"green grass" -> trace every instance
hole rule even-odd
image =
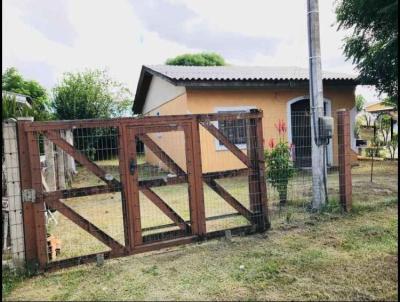
[[[234,237],[230,242],[223,239],[171,248],[156,252],[110,260],[100,268],[93,264],[62,270],[21,281],[5,296],[5,300],[207,300],[397,300],[397,239],[397,200],[383,198],[369,203],[370,207],[359,208],[355,213],[338,215],[337,219],[332,219],[329,212],[319,215],[311,214],[301,222],[292,222],[293,228],[287,230],[281,226],[274,226],[272,230],[264,234],[242,237]],[[354,201],[357,206],[361,201]]]
[[[397,267],[398,233],[397,166],[386,162],[377,166],[374,182],[370,184],[368,172],[368,162],[363,162],[353,170],[353,209],[351,213],[342,213],[338,203],[337,173],[329,174],[330,200],[321,213],[312,213],[306,208],[309,201],[310,180],[304,177],[291,180],[290,199],[286,207],[279,209],[276,193],[270,186],[268,191],[272,228],[264,234],[242,237],[235,237],[230,241],[222,239],[170,248],[155,252],[109,260],[100,268],[94,264],[75,267],[26,279],[13,274],[3,275],[3,300],[333,300],[398,300],[397,289],[398,272]],[[121,202],[117,194],[103,194],[99,196],[70,199],[68,204],[115,238],[123,242]],[[68,258],[78,252],[85,253],[105,250],[102,245],[58,214],[58,225],[53,228],[56,236],[62,239],[62,257]],[[158,193],[183,217],[188,217],[187,185],[178,185],[156,189]],[[244,184],[247,178],[235,178],[218,181],[244,204],[248,206],[248,192]],[[205,187],[206,212],[209,216],[233,210],[210,190]],[[141,196],[142,223],[148,226],[163,222],[163,215],[155,217],[146,214],[155,213],[150,203]],[[244,222],[233,220],[229,222],[219,222],[215,225],[207,224],[208,228],[215,227],[224,228]],[[90,179],[84,172],[80,171],[78,177]]]

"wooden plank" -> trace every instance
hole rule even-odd
[[[248,155],[250,160],[251,166],[249,169],[248,183],[249,181],[249,190],[250,210],[253,214],[253,222],[257,227],[259,231],[264,231],[267,226],[266,221],[267,219],[265,211],[266,195],[266,188],[261,187],[263,182],[265,185],[264,168],[263,144],[262,142],[263,136],[259,137],[260,132],[262,136],[262,127],[261,118],[258,122],[257,119],[251,119],[247,121],[247,136]]]
[[[227,137],[217,128],[212,124],[210,123],[205,122],[201,122],[201,125],[206,129],[216,138],[223,143],[226,148],[230,151],[241,161],[248,167],[251,165],[249,160],[246,154],[241,151],[235,144],[231,143]]]
[[[252,113],[244,112],[242,113],[213,113],[207,114],[185,115],[154,116],[149,116],[137,118],[132,117],[111,119],[98,119],[76,120],[59,121],[35,122],[27,126],[26,131],[41,131],[54,130],[78,128],[91,128],[118,127],[120,124],[128,127],[134,127],[147,126],[160,125],[171,122],[178,123],[190,122],[194,115],[199,121],[233,120],[256,118],[260,116],[260,113]]]
[[[134,230],[129,226],[132,222],[128,207],[128,183],[126,167],[127,160],[127,152],[128,144],[126,130],[123,125],[119,125],[118,129],[118,165],[120,176],[120,181],[121,185],[119,189],[120,189],[121,193],[122,209],[124,230],[124,237],[125,247],[129,249],[133,246],[133,234],[130,233]]]
[[[117,192],[118,192],[122,189],[119,187],[115,188],[117,187],[110,188],[110,186],[104,185],[98,185],[100,186],[95,186],[79,188],[75,188],[63,190],[54,191],[50,192],[44,192],[44,202],[47,202],[49,200],[53,200],[73,198],[93,195],[110,193]]]
[[[136,165],[137,161],[136,142],[136,133],[134,128],[126,128],[125,137],[126,140],[124,145],[126,149],[125,154],[126,154],[125,163],[125,172],[126,178],[127,198],[127,210],[129,217],[129,233],[131,237],[130,240],[131,244],[130,251],[144,243],[143,242],[141,226],[140,203],[139,196],[138,177],[139,179],[137,165],[133,172],[130,168],[131,164]]]
[[[33,203],[34,228],[35,232],[36,248],[37,252],[36,254],[38,263],[40,269],[44,269],[48,261],[47,244],[47,237],[45,213],[45,205],[43,201],[43,189],[41,167],[40,159],[39,142],[37,134],[32,132],[28,132],[27,135],[29,155],[30,160],[31,184],[31,188],[35,191],[36,199]]]
[[[27,120],[18,119],[17,127],[18,133],[18,147],[20,168],[21,184],[21,191],[27,189],[31,189],[32,185],[29,157],[28,143],[27,132],[25,132],[25,128],[26,124],[31,122],[33,119],[33,117],[31,121]],[[36,239],[34,219],[34,214],[33,203],[26,202],[22,203],[23,211],[23,218],[25,246],[25,256],[28,266],[33,266],[37,261],[38,255],[37,257]]]
[[[165,164],[178,176],[186,175],[185,171],[182,170],[169,155],[164,152],[147,134],[138,134],[137,136],[154,154]]]
[[[206,184],[214,191],[224,199],[230,205],[248,220],[251,221],[253,213],[250,211],[245,207],[231,195],[221,186],[214,180],[212,179],[205,179]]]
[[[260,202],[261,204],[260,209],[263,220],[261,228],[262,231],[270,228],[269,213],[268,208],[267,191],[265,169],[264,144],[263,128],[262,121],[262,117],[256,118],[256,127],[257,145],[256,152],[257,150],[258,172],[258,179],[260,195]]]
[[[149,188],[140,188],[141,192],[151,201],[167,216],[181,229],[184,230],[190,230],[190,227],[180,215],[178,214],[167,204],[152,190]]]
[[[244,168],[242,169],[227,170],[223,171],[211,172],[203,174],[203,179],[207,178],[218,179],[232,177],[248,176],[248,168]]]
[[[84,166],[107,184],[111,186],[119,186],[120,182],[116,179],[108,180],[106,178],[106,172],[101,168],[93,162],[87,158],[87,156],[77,150],[70,144],[64,139],[61,136],[58,132],[51,130],[47,131],[43,131],[43,134],[55,144],[59,147],[64,151],[70,155],[81,164]]]
[[[204,200],[204,194],[202,176],[202,168],[201,147],[200,134],[198,116],[193,116],[191,125],[187,132],[191,134],[187,139],[191,140],[192,150],[192,154],[187,154],[191,159],[193,163],[193,178],[196,197],[197,216],[198,232],[199,235],[203,236],[207,233],[206,226],[206,218]]]
[[[67,218],[87,232],[94,237],[112,249],[112,253],[115,252],[120,252],[125,250],[124,246],[122,245],[89,221],[77,213],[71,208],[65,204],[58,200],[49,200],[48,203],[50,207],[58,211],[62,214]]]
[[[350,129],[350,117],[349,112],[344,109],[337,110],[338,148],[339,176],[339,183],[340,203],[343,209],[347,212],[351,211],[352,203],[352,186],[351,163],[351,152]]]

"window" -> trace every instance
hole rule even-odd
[[[235,120],[233,121],[218,121],[218,127],[221,132],[229,139],[229,141],[241,148],[246,148],[247,138],[246,124],[246,120]],[[247,112],[247,110],[232,110],[228,111],[218,111],[218,113],[240,113]],[[224,144],[220,141],[218,141],[218,149],[224,149]]]

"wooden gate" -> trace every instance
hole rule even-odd
[[[233,113],[124,118],[104,120],[86,120],[39,122],[18,121],[18,132],[25,239],[27,263],[40,271],[69,266],[95,261],[97,257],[111,258],[139,253],[224,235],[227,229],[207,230],[207,221],[222,219],[236,215],[247,221],[246,225],[238,227],[227,227],[233,233],[248,233],[265,231],[269,227],[264,169],[262,121],[262,112],[255,109],[248,113]],[[92,253],[86,253],[60,260],[51,258],[48,245],[46,215],[49,209],[58,213],[65,219],[73,223],[107,247],[107,251]],[[52,143],[50,150],[65,153],[89,173],[97,177],[102,184],[98,185],[87,183],[77,185],[71,184],[65,189],[57,185],[51,189],[44,183],[43,168],[39,157],[44,153],[42,145]],[[200,133],[211,136],[222,145],[242,163],[243,168],[202,173],[202,155],[207,154],[203,147]],[[122,211],[123,230],[121,238],[107,230],[107,226],[100,227],[103,217],[92,219],[84,213],[96,208],[96,203],[100,195],[120,193],[120,204]],[[136,147],[138,141],[142,142],[147,150],[158,158],[164,174],[152,178],[141,177],[141,172],[148,163],[138,163],[144,159],[138,156]],[[247,142],[245,153],[215,123],[219,121],[240,121],[244,121]],[[175,187],[181,184],[187,189],[187,197],[179,206],[188,206],[188,215],[178,211],[155,191],[159,188],[169,186],[173,192]],[[140,215],[144,207],[141,198],[152,203],[152,207],[172,222],[171,224],[146,227]],[[246,180],[248,203],[240,200],[232,194],[219,181],[231,177],[241,177]],[[173,133],[179,133],[184,151],[179,154],[166,150],[160,139],[162,133]],[[234,213],[211,215],[204,195],[211,196],[210,192],[225,202]],[[112,147],[107,147],[117,159],[118,172],[111,172],[99,164],[99,150],[106,150],[107,143]],[[85,202],[93,204],[79,210],[67,201],[88,196]],[[74,142],[66,140],[62,133],[68,129],[74,133]],[[87,143],[88,137],[95,138],[98,145],[96,150],[92,152],[93,146]],[[162,232],[167,226],[171,229]],[[120,206],[118,201],[113,207]],[[73,241],[80,241],[79,236]]]

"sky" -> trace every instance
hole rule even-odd
[[[2,61],[3,69],[14,66],[27,78],[36,80],[50,90],[61,79],[64,72],[77,71],[96,68],[106,69],[113,78],[123,83],[134,93],[136,88],[141,66],[147,64],[163,64],[168,58],[185,53],[212,51],[221,54],[230,65],[291,66],[308,67],[307,28],[306,0],[104,0],[3,0],[3,33],[2,37],[3,47]],[[323,70],[351,73],[357,73],[350,61],[346,61],[342,51],[343,39],[348,33],[336,30],[334,7],[335,0],[319,0],[322,66]],[[356,93],[362,94],[369,103],[377,100],[377,94],[371,87],[359,86]]]

